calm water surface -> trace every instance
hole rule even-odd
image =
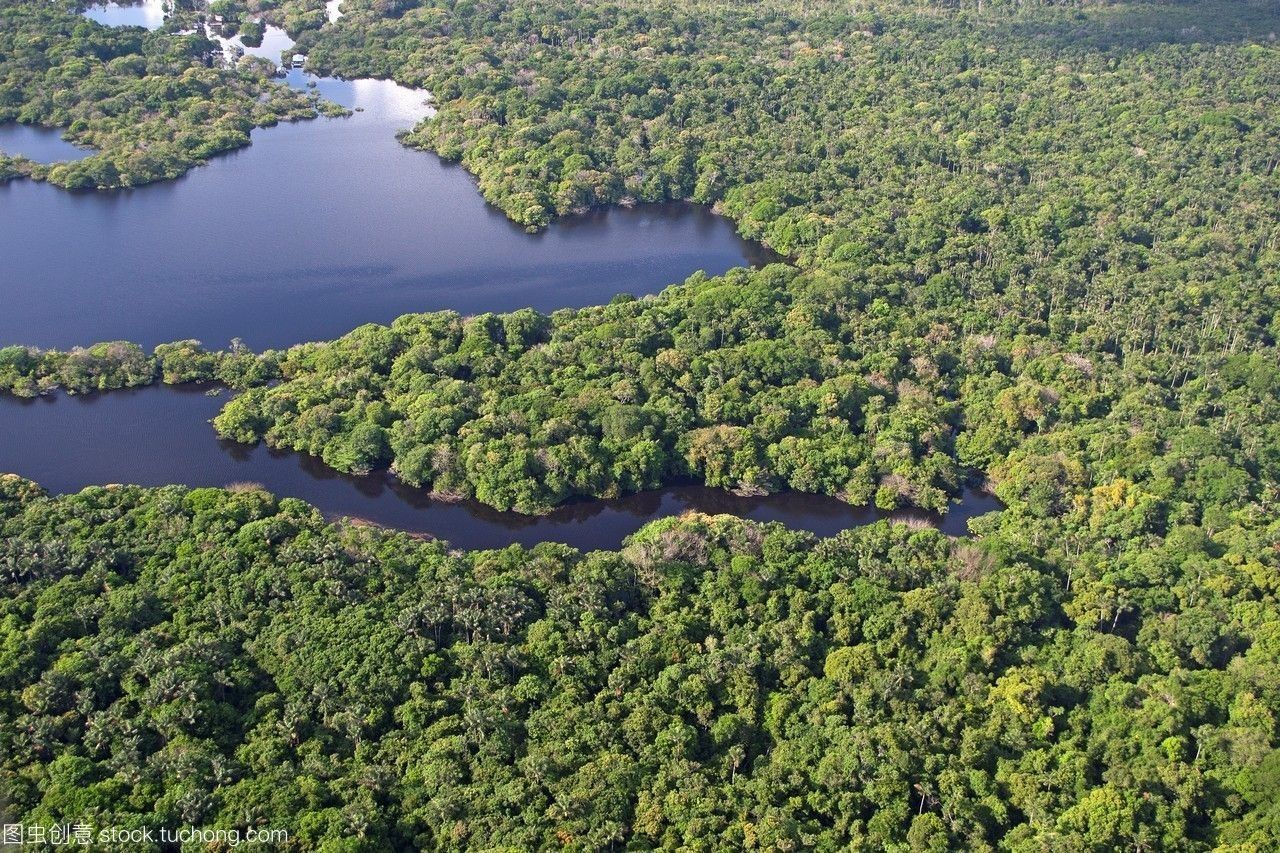
[[[612,549],[647,522],[691,510],[730,514],[762,521],[777,521],[825,536],[887,516],[874,510],[853,508],[833,498],[790,493],[751,499],[704,487],[679,487],[612,500],[589,501],[562,507],[548,516],[527,517],[470,503],[452,504],[433,501],[422,491],[404,485],[385,473],[362,478],[339,474],[310,456],[219,441],[206,421],[217,413],[228,397],[209,397],[196,387],[155,387],[83,397],[60,396],[29,401],[0,396],[0,470],[32,478],[54,492],[75,492],[88,485],[114,484],[220,486],[246,481],[259,483],[275,494],[303,498],[331,516],[353,516],[395,528],[436,535],[465,550],[556,540],[583,549]],[[947,533],[964,536],[968,518],[1000,508],[995,498],[971,491],[942,520],[932,519]]]
[[[62,138],[62,130],[25,125],[14,122],[0,123],[0,151],[10,155],[20,155],[38,163],[50,163],[83,159],[96,153],[93,149],[79,147]]]
[[[42,183],[17,180],[0,187],[0,258],[0,342],[62,348],[107,339],[131,339],[147,345],[189,337],[220,347],[237,336],[256,349],[335,337],[364,322],[387,322],[402,313],[450,308],[469,313],[533,307],[543,310],[602,303],[619,293],[652,293],[700,269],[713,273],[767,258],[762,251],[738,237],[728,221],[691,205],[657,205],[597,212],[559,222],[541,234],[529,235],[483,201],[468,174],[432,155],[402,147],[394,136],[429,114],[425,95],[387,81],[322,79],[317,86],[326,97],[358,110],[352,117],[306,121],[253,131],[253,145],[211,161],[179,180],[116,193],[70,193]],[[292,70],[288,81],[300,87],[314,79]]]
[[[165,12],[163,0],[144,0],[144,2],[122,4],[113,2],[93,5],[86,8],[83,14],[88,18],[106,26],[118,27],[123,26],[136,26],[151,30],[159,29],[164,24]]]
[[[218,347],[237,335],[256,348],[334,337],[365,321],[387,321],[404,312],[449,308],[471,312],[599,304],[619,293],[651,293],[700,269],[712,273],[773,258],[736,236],[729,222],[691,204],[650,205],[567,218],[539,235],[529,235],[484,203],[463,170],[399,145],[394,135],[430,115],[426,94],[383,81],[319,79],[291,70],[287,81],[298,88],[314,83],[323,95],[357,111],[347,119],[322,119],[255,131],[252,147],[221,157],[175,182],[125,192],[74,194],[25,180],[0,187],[0,258],[0,343],[68,346],[121,337],[149,344],[192,336]],[[785,523],[826,535],[882,516],[829,498],[792,494],[750,499],[700,487],[674,488],[616,500],[581,502],[536,519],[468,503],[442,504],[386,475],[346,477],[311,457],[219,441],[207,422],[225,402],[198,389],[156,387],[107,395],[23,401],[0,396],[0,470],[31,477],[57,493],[105,483],[216,485],[252,480],[283,496],[301,497],[328,513],[440,536],[463,549],[558,541],[586,549],[611,548],[648,521],[693,509]],[[163,8],[153,1],[139,6],[96,6],[88,16],[111,25],[161,26]],[[990,499],[972,494],[940,523],[948,532],[964,533],[966,518],[996,506]],[[245,51],[275,61],[292,46],[286,34],[269,27],[263,46]]]
[[[277,66],[281,65],[282,55],[287,51],[291,52],[295,43],[283,29],[268,24],[264,29],[263,39],[259,45],[251,47],[244,44],[239,34],[228,39],[206,29],[208,36],[223,45],[224,50],[229,46],[237,46],[245,56],[254,56],[269,60]]]

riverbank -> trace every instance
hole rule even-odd
[[[332,518],[349,517],[447,540],[455,547],[470,549],[554,541],[584,550],[617,549],[624,538],[650,521],[695,512],[732,515],[758,521],[776,521],[823,536],[884,519],[936,527],[953,536],[965,535],[968,520],[1001,507],[994,497],[969,489],[944,517],[916,510],[885,512],[852,506],[833,497],[787,492],[758,497],[742,497],[723,490],[685,484],[610,500],[577,500],[538,517],[499,511],[473,501],[447,502],[433,499],[427,490],[409,487],[384,471],[361,477],[342,474],[308,455],[216,439],[207,425],[226,398],[209,396],[199,386],[156,386],[107,394],[22,400],[0,396],[0,420],[7,440],[0,445],[0,469],[34,480],[54,493],[75,493],[88,486],[121,483],[152,485],[222,486],[252,482],[277,495],[304,499]]]
[[[209,41],[193,33],[126,26],[112,27],[89,23],[79,6],[69,2],[24,2],[0,7],[0,79],[5,79],[5,97],[0,105],[0,124],[20,120],[24,125],[65,129],[65,141],[97,151],[83,158],[72,152],[51,164],[22,162],[17,169],[8,155],[3,170],[8,177],[26,176],[68,190],[111,190],[173,180],[220,153],[248,145],[252,129],[315,117],[325,109],[307,93],[276,84],[268,68],[244,64],[228,69],[210,60]],[[130,12],[128,6],[105,11]]]

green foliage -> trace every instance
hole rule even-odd
[[[271,350],[256,356],[237,343],[228,351],[211,352],[203,349],[198,341],[190,340],[157,346],[152,356],[147,356],[138,345],[127,342],[107,342],[63,352],[20,346],[0,347],[0,391],[23,397],[49,394],[61,387],[71,393],[111,390],[152,384],[157,379],[167,384],[218,382],[235,389],[260,385],[278,376],[278,353]]]
[[[14,476],[0,478],[0,777],[14,821],[132,826],[280,827],[291,832],[291,849],[506,849],[712,846],[823,849],[1265,849],[1274,835],[1280,762],[1277,521],[1239,512],[1214,536],[1179,534],[1110,551],[1074,543],[1091,521],[1004,518],[977,544],[883,522],[827,540],[726,517],[690,516],[647,525],[618,553],[580,554],[562,546],[471,553],[354,523],[327,524],[311,507],[253,490],[98,488],[56,499]],[[1120,620],[1098,607],[1098,584],[1129,578]]]
[[[452,496],[472,497],[499,508],[537,513],[576,495],[607,496],[654,487],[688,475],[715,486],[756,494],[785,488],[840,494],[862,503],[877,481],[897,499],[941,511],[966,478],[951,451],[950,435],[959,425],[959,412],[935,369],[923,376],[910,364],[858,356],[856,339],[871,329],[838,329],[825,303],[831,294],[812,292],[812,283],[784,265],[713,280],[696,279],[655,299],[618,301],[608,306],[542,316],[530,311],[466,318],[450,313],[403,316],[390,327],[366,326],[335,342],[294,346],[279,360],[284,382],[231,403],[214,424],[224,437],[269,443],[318,456],[347,472],[390,464],[404,481]],[[879,320],[856,310],[847,315],[853,323]],[[854,378],[877,370],[874,388]]]
[[[21,395],[215,379],[242,388],[214,423],[224,437],[304,451],[348,472],[389,464],[404,482],[531,513],[579,495],[609,496],[687,477],[749,493],[784,488],[841,495],[853,502],[942,508],[968,478],[987,477],[1007,508],[973,522],[974,541],[880,523],[828,540],[724,518],[688,517],[649,524],[619,553],[580,554],[557,546],[469,554],[353,523],[327,525],[312,508],[253,490],[99,488],[57,499],[16,478],[0,478],[0,769],[10,812],[31,821],[290,827],[298,849],[643,848],[1138,850],[1270,850],[1279,834],[1280,486],[1280,200],[1277,20],[1263,3],[920,2],[586,2],[345,0],[342,20],[301,37],[313,66],[431,88],[441,111],[406,138],[466,164],[488,200],[528,227],[596,203],[684,198],[714,205],[791,262],[690,280],[655,297],[551,314],[417,314],[276,354],[108,343],[66,353],[0,348],[0,387]],[[215,149],[247,133],[265,84],[250,72],[210,72],[176,36],[104,31],[58,10],[19,3],[0,7],[0,117],[63,125],[105,154],[47,176],[68,185],[103,186],[109,144],[164,153],[173,119]],[[2,177],[40,168],[0,159]],[[226,138],[205,133],[229,115]]]
[[[943,508],[965,479],[983,473],[1027,513],[1062,514],[1089,488],[1108,484],[1179,434],[1190,448],[1206,430],[1225,438],[1175,502],[1151,503],[1155,526],[1242,495],[1258,500],[1273,484],[1270,384],[1275,367],[1277,264],[1276,112],[1263,106],[1280,83],[1280,52],[1247,36],[1270,20],[1260,8],[1125,5],[1017,12],[995,3],[983,14],[938,15],[888,2],[854,14],[841,4],[667,4],[648,7],[492,2],[424,5],[392,14],[355,2],[338,24],[303,38],[312,63],[350,75],[385,75],[433,89],[441,111],[408,138],[465,162],[489,200],[530,226],[581,206],[624,199],[692,198],[719,205],[747,233],[792,256],[794,266],[691,281],[656,298],[546,316],[411,317],[334,342],[297,347],[284,359],[285,384],[245,401],[217,422],[222,433],[315,454],[348,471],[389,464],[406,482],[524,512],[539,511],[577,495],[609,496],[688,476],[746,493],[788,488],[842,495],[854,502]],[[1157,499],[1185,486],[1186,471],[1146,472]],[[1219,391],[1238,397],[1235,415],[1205,402]],[[1130,438],[1114,434],[1123,417],[1138,425]],[[1226,365],[1254,360],[1243,374]]]
[[[0,120],[63,128],[67,139],[97,149],[96,155],[72,162],[42,165],[0,157],[0,182],[23,173],[71,189],[100,189],[126,187],[175,178],[216,154],[249,144],[252,128],[317,116],[318,100],[272,81],[265,70],[249,65],[233,70],[207,67],[218,46],[202,36],[101,26],[78,15],[74,3],[60,2],[10,2],[0,5]]]
[[[256,47],[261,45],[266,26],[260,21],[254,20],[244,21],[240,26],[239,33],[241,42],[245,45],[251,47]]]
[[[105,342],[87,348],[77,348],[68,352],[44,351],[18,346],[0,348],[0,388],[15,395],[28,397],[47,393],[60,386],[73,393],[123,388],[149,384],[154,380],[154,364],[136,344],[125,342]]]
[[[1275,229],[1272,141],[1280,130],[1270,103],[1278,83],[1280,50],[1266,36],[1280,30],[1275,4],[1230,2],[1185,3],[831,2],[824,0],[710,3],[690,0],[647,2],[415,2],[390,14],[367,0],[346,0],[342,20],[300,38],[312,66],[350,76],[388,77],[433,91],[440,112],[406,139],[462,163],[476,176],[484,196],[518,222],[535,228],[566,212],[609,201],[687,199],[720,206],[748,234],[801,261],[866,259],[910,265],[917,276],[956,272],[953,294],[976,301],[999,295],[1004,311],[1038,315],[1080,298],[1110,302],[1119,328],[1135,320],[1158,334],[1160,322],[1140,311],[1141,297],[1174,280],[1207,288],[1196,295],[1231,302],[1240,282],[1250,280],[1257,236]],[[1089,248],[1101,228],[1106,247]]]

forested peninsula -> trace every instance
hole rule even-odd
[[[337,23],[301,27],[299,47],[317,69],[429,88],[440,111],[404,139],[464,164],[489,202],[529,229],[593,205],[685,198],[714,206],[787,262],[690,279],[654,295],[550,313],[414,313],[331,340],[255,354],[251,344],[107,342],[61,353],[17,345],[0,348],[0,390],[19,395],[212,381],[235,390],[213,424],[220,436],[300,451],[350,473],[388,466],[406,483],[531,514],[578,496],[609,496],[687,478],[747,493],[794,489],[880,505],[943,509],[965,483],[989,482],[1005,508],[975,520],[964,539],[882,522],[826,539],[720,516],[655,521],[618,552],[579,553],[558,545],[473,553],[352,521],[328,522],[305,503],[256,490],[106,487],[58,498],[15,476],[0,480],[1,781],[10,811],[28,822],[290,828],[295,849],[677,848],[1268,851],[1280,836],[1280,158],[1280,15],[1270,2],[757,1],[345,0]],[[84,38],[173,42],[106,31],[10,2],[0,12],[45,40],[42,63]],[[42,70],[2,110],[53,110],[62,83]],[[255,93],[253,72],[189,68],[154,67],[161,81],[203,75]],[[135,108],[141,134],[168,102],[163,93]]]
[[[1280,368],[1275,350],[1204,352],[1194,360],[1179,352],[1112,352],[1086,330],[1065,344],[1031,338],[997,326],[960,333],[945,321],[951,309],[904,297],[905,306],[836,278],[775,265],[674,286],[654,299],[617,299],[612,305],[543,315],[530,311],[465,318],[451,312],[404,316],[389,327],[367,325],[338,340],[255,355],[242,346],[210,353],[193,341],[162,345],[152,354],[122,341],[67,353],[0,348],[0,387],[28,396],[63,385],[79,392],[166,382],[215,382],[248,390],[227,402],[214,424],[223,437],[309,452],[339,470],[358,473],[389,464],[406,483],[532,514],[575,496],[611,496],[693,477],[709,485],[753,493],[795,488],[889,509],[908,504],[941,511],[966,482],[988,477],[1005,503],[1029,501],[1038,513],[1061,513],[1083,489],[1121,479],[1139,486],[1160,530],[1171,521],[1270,505],[1280,473]]]
[[[0,181],[27,176],[70,189],[114,189],[176,178],[217,154],[249,144],[252,129],[289,121],[343,113],[342,108],[273,81],[271,65],[248,62],[229,69],[210,58],[221,49],[202,34],[104,27],[80,15],[74,2],[8,0],[0,5],[0,123],[11,121],[63,129],[66,139],[97,151],[93,156],[72,162],[44,164],[0,152]]]

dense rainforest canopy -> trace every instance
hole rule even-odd
[[[722,516],[673,519],[648,525],[619,553],[581,554],[559,545],[464,554],[396,532],[324,521],[307,505],[254,490],[96,488],[58,499],[15,477],[0,480],[1,767],[10,810],[30,821],[116,826],[288,827],[295,849],[727,848],[976,850],[1267,849],[1280,831],[1280,755],[1275,739],[1280,648],[1274,520],[1241,516],[1214,532],[1186,523],[1158,535],[1147,528],[1146,507],[1118,486],[1096,487],[1060,517],[1008,512],[983,518],[977,544],[883,522],[827,540]]]
[[[1274,3],[749,2],[509,0],[345,0],[339,22],[295,24],[313,65],[349,76],[383,76],[432,90],[440,111],[405,140],[464,162],[487,199],[529,228],[592,204],[683,198],[713,204],[787,260],[593,308],[498,315],[417,314],[284,351],[110,342],[69,352],[0,348],[0,388],[20,395],[213,380],[239,390],[214,422],[220,435],[308,452],[347,472],[383,466],[436,493],[534,513],[577,495],[611,495],[688,477],[742,491],[793,489],[941,509],[966,481],[989,480],[1006,509],[973,522],[970,540],[885,523],[827,539],[705,516],[651,524],[618,553],[581,554],[556,546],[473,554],[352,523],[327,524],[310,507],[256,491],[110,488],[54,499],[17,478],[2,481],[3,786],[14,813],[32,821],[290,827],[299,848],[707,847],[1073,850],[1271,850],[1280,836],[1280,315],[1280,48]],[[144,53],[176,37],[111,32],[7,1],[0,13],[46,45],[39,59],[0,58],[28,120],[51,124],[58,98],[104,128],[87,95],[44,67],[81,39],[133,38]],[[237,93],[284,97],[252,72],[203,69],[193,57],[130,80],[211,79]],[[139,134],[172,104],[164,94],[131,103]]]

